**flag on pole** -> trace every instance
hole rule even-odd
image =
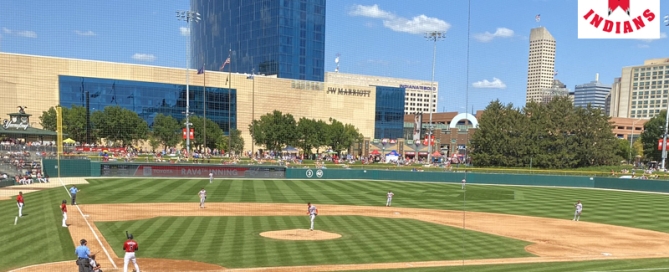
[[[536,22],[540,22],[540,14],[537,14],[535,17]]]
[[[204,67],[204,63],[200,69],[199,68],[197,72],[198,76],[200,74],[204,74],[204,70],[205,72]]]
[[[222,65],[219,70],[220,71],[222,71],[227,64],[230,64],[230,57],[228,57]]]

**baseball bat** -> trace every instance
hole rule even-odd
[[[129,239],[128,231],[126,231],[126,238]]]

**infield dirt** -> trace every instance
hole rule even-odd
[[[143,258],[139,252],[138,262],[142,271],[323,271],[334,271],[467,265],[581,261],[593,260],[649,258],[658,257],[669,257],[669,234],[655,231],[570,220],[569,211],[565,215],[566,219],[554,219],[502,214],[441,210],[383,207],[328,205],[319,205],[320,216],[345,215],[354,215],[376,217],[413,219],[497,235],[531,242],[525,249],[538,257],[494,259],[414,262],[334,265],[315,265],[311,266],[229,269],[210,264],[189,261]],[[304,204],[224,203],[208,203],[206,209],[199,209],[197,203],[170,203],[168,204],[100,204],[79,206],[90,225],[100,239],[95,239],[87,223],[73,206],[70,210],[69,230],[76,246],[79,239],[86,237],[93,252],[100,251],[96,259],[109,271],[114,271],[104,250],[100,250],[102,244],[116,264],[122,270],[123,260],[112,251],[110,246],[95,226],[94,222],[136,220],[164,216],[304,216]],[[70,264],[64,263],[47,264],[13,271],[73,271],[74,261]]]

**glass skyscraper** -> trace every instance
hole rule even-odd
[[[191,0],[191,10],[201,14],[202,20],[198,23],[191,23],[191,58],[192,68],[199,68],[203,66],[208,70],[242,73],[255,73],[269,75],[276,75],[280,78],[320,81],[324,81],[324,49],[326,4],[325,0]],[[230,63],[221,68],[230,54]]]
[[[380,139],[387,138],[394,139],[403,137],[404,115],[404,102],[406,92],[405,88],[378,86],[376,88],[376,100],[375,123],[374,139]]]

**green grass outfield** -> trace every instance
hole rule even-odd
[[[208,202],[305,203],[380,206],[385,204],[385,193],[390,189],[396,194],[392,206],[477,211],[569,219],[573,214],[573,204],[578,198],[584,202],[583,221],[634,227],[666,232],[669,228],[669,195],[583,189],[468,185],[466,199],[458,184],[366,181],[228,180],[216,180],[212,185],[206,180],[162,179],[90,179],[91,184],[78,186],[82,190],[78,196],[79,204],[117,203],[197,202],[196,194],[202,186],[209,192]],[[271,265],[296,265],[307,259],[313,264],[409,261],[418,256],[423,260],[528,256],[525,252],[514,250],[523,246],[524,242],[472,232],[466,237],[480,235],[478,241],[471,240],[473,255],[464,256],[453,248],[443,248],[436,243],[461,245],[463,230],[411,220],[398,220],[391,224],[386,219],[349,216],[324,216],[318,218],[318,225],[335,232],[365,235],[359,241],[342,239],[329,241],[309,242],[300,241],[288,242],[246,237],[226,236],[228,229],[238,228],[252,234],[264,230],[291,228],[304,225],[304,217],[269,217],[245,218],[231,217],[193,218],[175,217],[133,221],[96,223],[111,245],[119,244],[118,237],[108,234],[131,228],[145,247],[140,256],[185,259],[215,263],[228,267],[247,267]],[[25,217],[15,226],[16,205],[14,200],[0,201],[0,236],[6,241],[0,249],[0,271],[37,263],[72,260],[74,248],[66,228],[59,227],[61,216],[57,206],[68,195],[62,187],[26,195]],[[663,259],[643,260],[484,266],[447,269],[450,271],[585,271],[669,268],[668,261]],[[187,239],[189,248],[201,248],[209,252],[201,255],[174,244],[182,239]],[[504,250],[486,249],[485,245],[506,239]],[[380,237],[396,235],[401,246],[394,245]],[[215,260],[242,248],[244,255],[229,256],[219,262]],[[411,233],[414,228],[433,235],[421,236],[419,231]],[[438,268],[405,271],[444,271]],[[333,256],[326,259],[318,258],[317,253]],[[423,254],[419,253],[422,247],[429,248]],[[72,211],[69,216],[80,216]],[[473,248],[485,248],[479,252]],[[218,227],[226,232],[215,231]]]

